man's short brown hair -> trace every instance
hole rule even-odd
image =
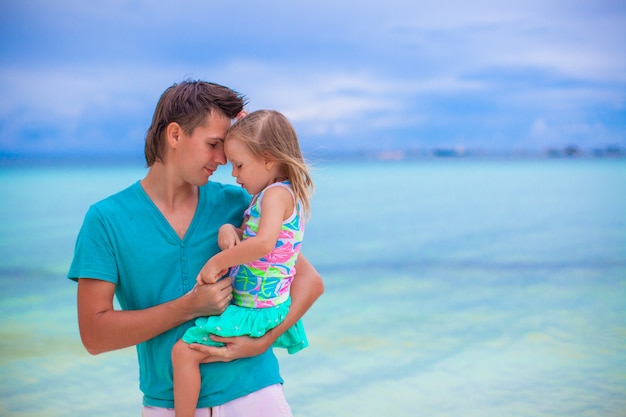
[[[235,118],[242,110],[246,103],[245,97],[237,92],[227,87],[213,83],[202,81],[187,80],[174,84],[163,92],[155,109],[151,125],[146,134],[145,143],[145,155],[147,166],[151,166],[158,161],[163,162],[164,142],[164,133],[168,125],[173,122],[178,123],[187,135],[191,135],[196,127],[201,126],[212,112],[216,111],[231,119]]]

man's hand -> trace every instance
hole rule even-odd
[[[191,311],[190,318],[194,318],[202,316],[207,316],[218,315],[222,313],[230,303],[232,296],[231,278],[225,278],[214,284],[197,285],[189,292],[184,296],[188,298],[185,304]]]
[[[212,340],[223,343],[227,345],[223,347],[208,346],[200,344],[190,344],[189,347],[202,352],[207,355],[206,359],[201,363],[224,362],[229,362],[238,359],[260,355],[266,351],[271,345],[271,338],[265,336],[260,338],[255,338],[244,336],[226,338],[213,335],[210,335]]]

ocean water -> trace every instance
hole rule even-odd
[[[470,158],[383,162],[334,162],[317,165],[314,172],[317,190],[302,250],[325,278],[326,291],[304,319],[312,346],[293,356],[278,351],[287,396],[296,416],[524,416],[626,416],[626,160],[590,159],[487,160]],[[92,357],[81,348],[76,321],[74,284],[65,278],[82,218],[89,205],[144,176],[143,167],[106,166],[102,167],[0,167],[0,416],[139,416],[142,403],[133,348]],[[231,182],[225,168],[214,179]]]

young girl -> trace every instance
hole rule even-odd
[[[290,307],[289,289],[295,272],[295,266],[304,233],[305,216],[309,213],[310,199],[314,186],[302,156],[295,131],[289,121],[279,111],[259,110],[241,118],[227,132],[224,145],[225,153],[233,168],[232,175],[254,198],[245,213],[242,229],[236,235],[232,226],[225,225],[220,230],[218,242],[222,251],[208,260],[197,277],[198,285],[214,283],[231,268],[230,275],[233,281],[233,302],[220,316],[200,317],[176,344],[172,352],[174,371],[174,403],[177,417],[194,416],[200,388],[199,364],[205,359],[204,353],[188,348],[185,343],[199,343],[215,346],[224,346],[208,337],[211,333],[223,337],[242,336],[260,337],[283,321]],[[273,346],[285,348],[292,354],[309,345],[301,322],[298,322],[277,339]]]

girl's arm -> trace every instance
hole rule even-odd
[[[274,249],[284,220],[290,216],[294,207],[293,197],[289,191],[282,187],[274,187],[265,191],[261,203],[261,215],[258,230],[256,236],[246,239],[239,244],[217,254],[207,261],[197,277],[197,284],[214,283],[225,273],[228,268],[257,260],[265,256]]]

